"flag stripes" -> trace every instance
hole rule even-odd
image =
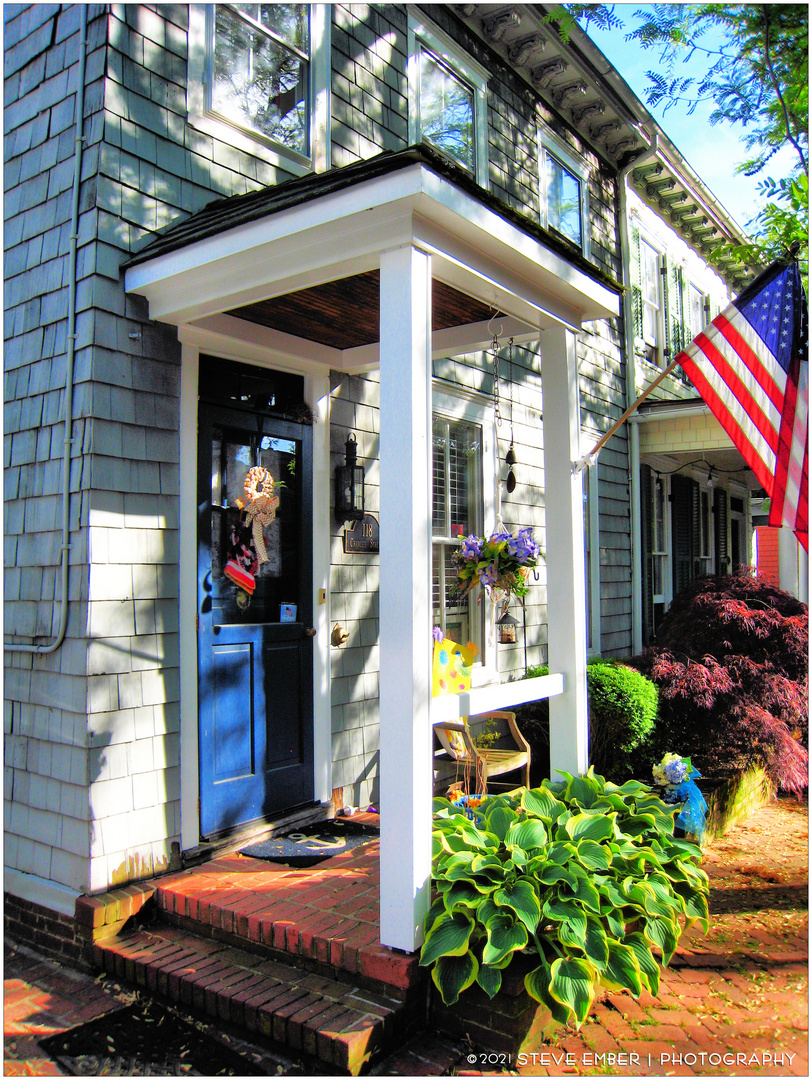
[[[806,332],[806,303],[796,262],[775,263],[756,280],[678,355],[677,359],[771,499],[770,525],[790,525],[805,548],[808,544],[808,370]]]

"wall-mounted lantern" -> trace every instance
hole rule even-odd
[[[345,465],[336,467],[335,516],[339,521],[361,521],[364,516],[364,481],[365,471],[362,465],[357,464],[356,457],[357,446],[354,434],[350,433],[345,444]]]
[[[502,616],[497,620],[498,642],[501,644],[515,644],[517,640],[517,634],[518,620],[511,616],[506,606]]]

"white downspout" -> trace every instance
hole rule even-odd
[[[630,277],[631,246],[630,242],[627,195],[627,179],[632,170],[639,167],[658,153],[658,133],[655,129],[651,137],[649,149],[626,165],[620,172],[618,179],[621,256],[624,290],[624,344],[626,356],[626,403],[628,408],[637,400],[632,285]],[[630,418],[629,437],[631,564],[632,569],[631,592],[632,614],[632,653],[637,654],[642,651],[642,577],[639,428],[636,415]]]
[[[61,603],[58,628],[54,640],[47,644],[30,644],[12,643],[4,644],[4,651],[42,655],[54,653],[61,647],[67,630],[68,612],[70,529],[70,480],[72,439],[76,317],[77,255],[80,188],[83,151],[83,119],[87,40],[87,5],[80,4],[80,33],[76,96],[74,174],[73,178],[69,266],[68,316],[67,331],[66,364],[62,491],[61,592]]]

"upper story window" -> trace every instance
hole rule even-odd
[[[330,52],[330,11],[324,4],[195,4],[190,6],[189,45],[188,115],[190,125],[229,145],[261,158],[295,175],[328,168]]]
[[[309,154],[309,8],[303,4],[234,4],[215,7],[210,72],[210,107],[215,114],[304,156]]]
[[[584,160],[546,128],[540,131],[540,208],[542,225],[574,244],[583,254],[588,256],[587,197],[588,166]]]
[[[413,144],[426,141],[440,150],[472,175],[482,187],[488,186],[487,142],[487,72],[437,28],[432,28],[410,16],[408,77],[409,91],[409,141]]]
[[[709,309],[708,298],[695,286],[691,284],[688,289],[688,317],[686,329],[686,344],[702,331],[709,321]]]

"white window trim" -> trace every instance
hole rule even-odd
[[[492,403],[478,394],[462,389],[458,391],[445,385],[440,390],[435,380],[432,393],[432,416],[436,414],[444,418],[478,425],[482,432],[482,506],[484,534],[495,528],[498,467],[496,459],[496,431]],[[472,686],[481,686],[499,681],[497,662],[497,647],[494,643],[495,607],[489,604],[490,613],[487,617],[481,657],[473,666],[472,677]]]
[[[487,189],[489,185],[487,102],[487,82],[490,74],[438,27],[428,25],[423,15],[411,7],[408,12],[408,60],[407,64],[408,100],[408,135],[410,146],[421,142],[419,75],[419,47],[421,43],[448,63],[454,72],[473,89],[474,99],[475,179],[480,186]]]
[[[665,294],[665,283],[663,270],[667,263],[668,256],[662,244],[642,227],[640,233],[640,269],[641,301],[644,313],[647,301],[645,297],[642,247],[644,243],[653,249],[657,258],[657,286],[658,308],[656,318],[656,330],[657,340],[654,344],[656,349],[656,357],[654,361],[649,361],[660,367],[665,365],[665,349],[666,337],[665,314],[666,301]],[[648,343],[643,336],[641,340],[644,354]],[[645,315],[642,321],[645,327]]]
[[[311,112],[310,121],[310,155],[306,156],[265,139],[249,129],[223,119],[209,110],[207,102],[207,58],[210,54],[213,40],[215,4],[191,4],[190,8],[187,104],[187,120],[192,127],[237,149],[262,159],[296,176],[329,170],[330,164],[330,90],[331,9],[329,4],[313,4],[310,9],[310,64],[309,68]]]
[[[546,158],[549,153],[580,181],[581,225],[581,239],[580,250],[584,257],[590,259],[591,248],[589,222],[589,197],[588,193],[590,170],[589,164],[585,158],[570,147],[546,125],[539,125],[538,132],[539,158],[539,183],[540,217],[541,223],[545,229],[549,229],[548,216]]]
[[[655,549],[652,545],[652,557],[658,557],[663,558],[662,593],[655,593],[652,585],[652,604],[658,604],[663,603],[667,608],[673,597],[672,574],[672,547],[671,524],[671,475],[660,473],[659,478],[663,485],[664,510],[663,517],[663,547]],[[657,468],[651,465],[654,474],[653,485],[657,483]],[[652,490],[653,497],[650,512],[655,513],[654,498],[655,486]]]
[[[598,464],[596,463],[585,471],[585,485],[588,497],[589,513],[589,529],[588,533],[590,558],[588,567],[591,605],[587,614],[590,632],[589,656],[599,656],[601,651],[601,608],[600,585],[600,519]],[[581,434],[581,444],[591,448],[595,442],[595,431],[582,429]]]

